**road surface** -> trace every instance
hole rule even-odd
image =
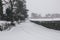
[[[46,28],[40,25],[35,24],[29,21],[25,21],[27,22],[24,22],[20,24],[16,24],[16,26],[9,31],[6,31],[0,32],[0,40],[60,40],[60,31],[58,31]]]

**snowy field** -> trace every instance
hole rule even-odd
[[[0,32],[0,40],[60,40],[60,31],[49,29],[39,25],[33,23],[29,21],[25,21],[27,22],[24,22],[20,24],[16,24],[16,27],[12,28],[10,31],[6,30],[8,31],[4,31]]]
[[[30,20],[35,21],[60,21],[60,18],[47,18],[35,19],[31,19],[30,17]]]

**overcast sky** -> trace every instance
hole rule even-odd
[[[38,13],[42,14],[53,13],[60,13],[60,0],[26,0],[27,2],[27,7],[29,10],[29,14],[32,12],[36,13],[40,14]]]

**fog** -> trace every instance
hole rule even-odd
[[[50,14],[55,13],[60,13],[60,0],[26,0],[27,2],[27,9],[29,9],[29,14],[33,12],[36,13],[44,15],[48,13],[52,13]]]

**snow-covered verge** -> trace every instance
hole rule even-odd
[[[0,40],[60,40],[60,31],[58,31],[46,28],[40,25],[38,25],[28,21],[24,22],[20,24],[16,24],[16,26],[9,31],[4,31],[0,32]]]
[[[44,19],[30,19],[30,21],[43,26],[49,28],[57,30],[60,30],[60,18],[52,18],[54,19],[50,18],[51,19],[47,18],[49,19],[46,18]]]

